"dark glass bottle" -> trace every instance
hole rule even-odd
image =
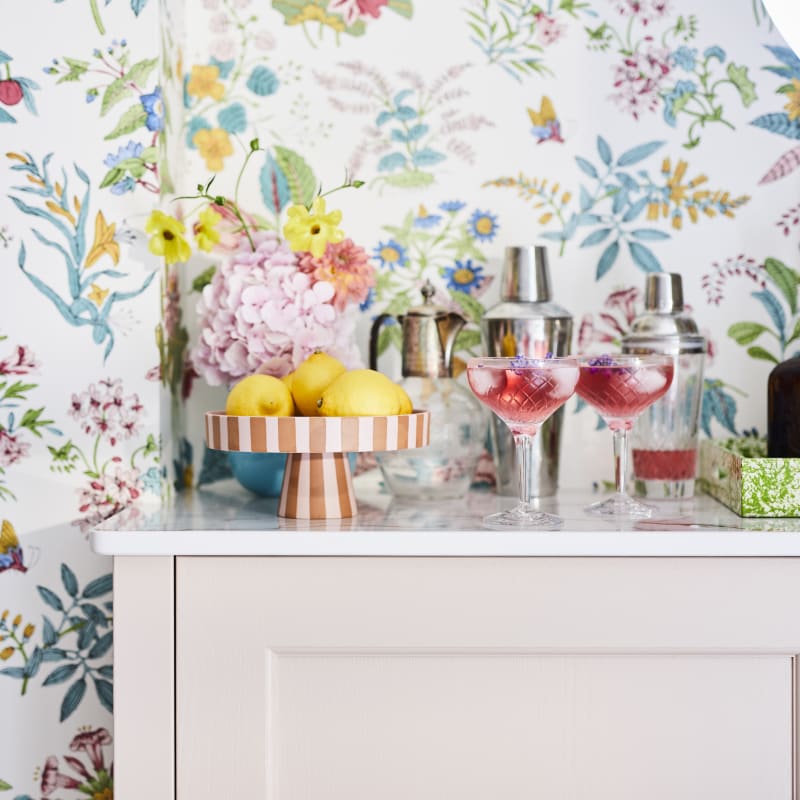
[[[771,372],[768,379],[767,450],[768,457],[779,458],[800,457],[800,357],[795,357],[779,364]]]

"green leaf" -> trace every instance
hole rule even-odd
[[[143,126],[147,116],[142,104],[138,102],[126,110],[111,133],[104,137],[105,140],[110,140],[132,132]]]
[[[54,420],[40,419],[41,415],[44,411],[44,407],[37,409],[28,409],[24,414],[20,423],[20,427],[26,428],[38,437],[42,437],[38,429],[53,424]]]
[[[769,352],[763,348],[758,346],[755,346],[748,348],[747,353],[751,358],[759,360],[765,360],[777,364],[779,363],[778,359]]]
[[[455,352],[466,351],[470,351],[481,345],[482,339],[480,331],[472,329],[462,329],[457,336],[455,341],[454,348]]]
[[[122,79],[127,83],[137,84],[140,88],[144,88],[147,81],[151,73],[157,65],[157,58],[145,59],[134,64]]]
[[[396,13],[408,19],[412,18],[413,8],[411,0],[389,0],[387,7]]]
[[[423,172],[402,172],[397,174],[387,176],[382,179],[391,186],[402,188],[414,188],[427,186],[433,183],[435,179],[434,174]]]
[[[275,146],[276,161],[286,176],[293,202],[305,205],[310,205],[315,195],[317,182],[312,170],[301,156],[293,150],[280,146]]]
[[[212,265],[197,276],[195,278],[192,283],[192,291],[197,292],[202,292],[203,288],[209,284],[210,284],[217,267]]]
[[[800,338],[800,319],[798,319],[791,335],[787,341],[787,345],[796,339]]]
[[[24,395],[26,392],[37,387],[37,384],[25,384],[20,381],[15,381],[15,383],[5,390],[3,394],[3,399],[17,399],[22,400],[26,399]]]
[[[391,346],[400,351],[402,348],[402,333],[399,325],[392,325],[390,326],[384,326],[381,330],[378,339],[378,355],[382,354]]]
[[[118,167],[128,172],[130,172],[131,176],[137,179],[142,177],[146,170],[142,159],[137,157],[138,158],[132,158],[124,159],[118,163]]]
[[[69,71],[57,80],[58,84],[66,82],[78,81],[87,71],[89,67],[89,62],[73,59],[68,57],[64,57],[64,62],[69,66]]]
[[[12,789],[12,786],[6,782],[2,780],[0,780],[0,791],[6,791]]]
[[[106,88],[103,94],[101,106],[101,116],[105,116],[110,109],[124,98],[132,93],[132,90],[122,78],[117,78],[110,84]]]
[[[148,163],[155,163],[158,159],[158,148],[153,146],[144,148],[140,155],[141,160]]]
[[[747,74],[748,69],[745,65],[737,66],[733,63],[729,63],[727,69],[727,75],[731,82],[739,92],[742,102],[745,107],[749,107],[757,98],[754,84]]]
[[[118,167],[113,167],[105,175],[99,187],[102,189],[114,184],[123,178],[125,174],[124,170],[123,170]]]
[[[763,333],[769,330],[766,326],[753,322],[739,322],[731,325],[728,330],[728,335],[735,340],[738,344],[743,345],[751,343]]]
[[[798,276],[796,272],[781,262],[774,258],[768,258],[765,262],[765,269],[777,287],[786,299],[792,312],[796,314],[797,308],[798,282]]]
[[[450,290],[451,297],[459,306],[468,320],[477,324],[482,318],[485,310],[482,304],[476,299],[470,295],[460,290]]]

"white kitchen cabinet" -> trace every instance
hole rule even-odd
[[[278,521],[255,502],[242,511],[242,497],[200,496],[182,507],[114,520],[93,535],[96,550],[115,554],[115,795],[118,800],[199,800],[242,797],[270,800],[484,800],[488,798],[566,800],[789,800],[797,797],[796,657],[800,652],[800,533],[784,521],[742,521],[708,498],[666,509],[669,521],[646,530],[617,530],[581,516],[579,495],[560,503],[566,529],[558,533],[501,533],[480,530],[481,500],[437,509],[368,503],[362,519],[338,525]]]

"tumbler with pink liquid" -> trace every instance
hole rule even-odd
[[[681,276],[674,273],[655,273],[647,276],[645,288],[645,311],[633,321],[630,333],[622,339],[623,353],[639,355],[663,354],[672,356],[674,363],[674,377],[668,392],[644,412],[637,420],[632,433],[634,490],[638,495],[653,499],[693,497],[697,465],[698,424],[703,392],[703,372],[707,340],[698,333],[697,325],[684,309]]]

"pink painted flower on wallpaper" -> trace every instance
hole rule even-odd
[[[759,263],[754,259],[740,254],[736,257],[727,259],[723,262],[712,262],[712,272],[704,275],[701,280],[701,285],[706,293],[707,301],[710,305],[719,305],[724,298],[724,287],[728,279],[742,277],[754,284],[760,291],[767,288],[766,274],[764,265]]]
[[[536,33],[536,38],[539,43],[544,46],[548,46],[557,42],[566,32],[566,25],[560,23],[553,17],[541,13],[537,16]]]
[[[209,21],[209,30],[215,33],[222,34],[226,34],[231,28],[231,20],[225,12],[220,12],[212,17]]]
[[[615,5],[618,12],[624,16],[635,16],[643,25],[647,25],[652,21],[663,18],[669,14],[671,5],[670,0],[615,0]]]
[[[330,11],[340,14],[348,27],[354,24],[361,16],[361,12],[357,0],[333,0],[328,7]]]
[[[237,44],[235,40],[229,37],[221,37],[213,39],[209,45],[209,52],[211,56],[220,61],[227,61],[233,59],[237,53]]]
[[[46,759],[41,775],[40,788],[44,798],[49,798],[57,788],[61,788],[74,790],[79,788],[83,782],[69,775],[59,772],[58,758],[54,756],[50,756]]]
[[[102,748],[112,743],[112,737],[106,728],[99,728],[98,729],[81,731],[75,736],[70,744],[70,750],[76,752],[83,752],[87,754],[95,771],[99,771],[105,768],[104,754]]]
[[[596,345],[603,349],[607,349],[609,345],[619,346],[622,338],[629,330],[634,318],[637,314],[637,306],[641,299],[641,292],[636,286],[613,291],[606,299],[604,303],[605,309],[595,315],[589,314],[584,315],[579,328],[578,339],[578,352],[587,353]]]
[[[39,364],[31,350],[26,346],[17,345],[14,354],[0,361],[0,375],[22,375],[27,374],[38,369]]]
[[[321,348],[340,358],[348,366],[360,365],[345,335],[343,317],[334,306],[335,287],[298,270],[297,255],[272,232],[259,231],[254,234],[256,249],[253,253],[243,236],[240,248],[222,263],[203,292],[198,307],[201,332],[192,355],[196,370],[212,385],[228,384],[271,365],[271,374],[285,374],[304,360],[314,349]]]
[[[140,421],[144,408],[137,393],[125,395],[121,379],[103,379],[96,384],[91,384],[85,392],[72,395],[68,414],[80,424],[84,434],[91,436],[99,436],[105,439],[113,446],[121,439],[126,439],[138,432]]]
[[[79,524],[85,529],[110,516],[128,505],[140,496],[144,489],[139,470],[134,467],[128,467],[120,456],[115,456],[105,467],[103,474],[91,479],[88,486],[77,490],[79,498],[79,512],[87,516]]]
[[[300,256],[298,265],[301,270],[312,275],[318,280],[327,282],[333,286],[335,291],[333,304],[336,309],[342,311],[349,302],[360,303],[367,299],[370,288],[375,286],[375,271],[365,250],[348,238],[338,243],[329,243],[322,257],[316,258],[310,253],[305,253]]]
[[[17,434],[11,434],[3,428],[0,432],[0,467],[5,468],[15,463],[29,454],[30,444],[19,439]]]
[[[263,29],[256,32],[253,38],[253,41],[257,49],[264,51],[270,50],[276,48],[276,40],[273,34],[266,30]]]
[[[382,8],[388,5],[388,0],[357,0],[357,4],[362,15],[369,16],[377,19],[380,15]]]
[[[615,66],[613,84],[616,90],[610,97],[623,111],[631,114],[636,120],[643,111],[653,112],[660,106],[662,85],[670,70],[669,53],[667,49],[650,46],[646,49],[630,54],[623,59],[622,63]]]

